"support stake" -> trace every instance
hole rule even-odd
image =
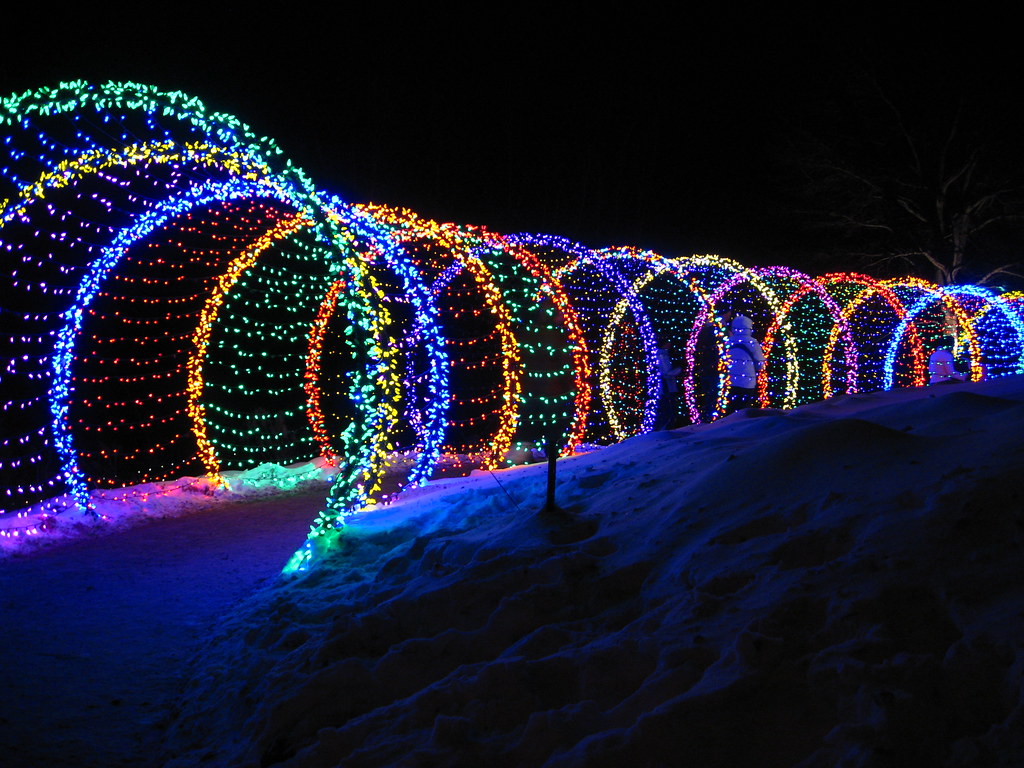
[[[547,492],[545,508],[545,512],[552,513],[558,511],[555,501],[555,490],[556,470],[557,448],[556,437],[553,433],[548,436],[546,448],[548,469],[547,470]]]

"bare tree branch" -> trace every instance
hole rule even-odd
[[[942,283],[973,278],[988,282],[998,276],[1019,276],[1024,258],[1024,141],[1019,149],[1006,144],[985,146],[993,127],[991,121],[973,113],[966,98],[951,102],[951,109],[932,108],[925,119],[921,103],[910,99],[903,103],[876,83],[870,83],[874,100],[841,105],[829,114],[835,134],[817,133],[805,155],[794,155],[805,180],[803,195],[808,202],[804,222],[809,231],[832,234],[828,246],[848,256],[891,268],[910,266]],[[1005,264],[993,265],[996,253]]]
[[[985,274],[982,278],[976,282],[980,285],[987,285],[991,279],[1000,274],[1004,274],[1020,278],[1024,278],[1024,272],[1020,271],[1015,271],[1014,267],[1020,266],[1018,262],[1007,264],[994,269]]]

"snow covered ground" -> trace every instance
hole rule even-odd
[[[223,504],[271,497],[296,488],[327,487],[336,470],[323,459],[318,459],[286,467],[268,463],[245,471],[227,471],[223,473],[228,486],[219,488],[204,477],[186,477],[175,481],[150,483],[124,488],[92,492],[96,516],[85,516],[73,509],[73,501],[69,495],[52,499],[0,519],[0,559],[7,555],[22,554],[41,548],[48,548],[86,536],[105,535],[148,520],[182,516]]]
[[[550,766],[1015,766],[1024,764],[1024,506],[1020,484],[1024,472],[1024,376],[838,398],[788,411],[747,411],[709,425],[655,433],[557,462],[557,514],[543,514],[546,467],[538,465],[435,482],[352,519],[335,552],[306,574],[266,581],[209,622],[177,673],[176,699],[161,721],[163,755],[153,754],[153,764],[174,768],[246,766]]]

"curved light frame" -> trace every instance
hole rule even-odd
[[[802,299],[811,294],[815,295],[827,310],[832,322],[830,337],[841,338],[843,342],[847,376],[845,392],[850,393],[856,391],[857,373],[857,354],[852,333],[839,305],[827,292],[822,284],[800,271],[784,267],[767,267],[752,270],[764,278],[779,276],[797,283],[799,287],[784,299],[779,311],[775,313],[762,341],[765,359],[770,357],[778,334],[785,329],[789,314]],[[757,384],[760,403],[767,403],[768,368],[766,364],[758,373]],[[826,364],[826,356],[823,355],[821,370],[822,391],[831,388],[831,366]]]
[[[258,198],[274,199],[284,204],[295,206],[297,202],[285,188],[266,180],[256,182],[237,179],[226,182],[213,182],[190,188],[180,195],[160,203],[116,234],[111,244],[102,250],[102,255],[90,264],[87,273],[79,283],[72,306],[64,313],[64,324],[58,332],[52,363],[52,378],[48,398],[52,415],[51,431],[69,491],[79,507],[85,510],[93,509],[85,479],[79,467],[69,420],[71,393],[71,366],[85,313],[97,295],[104,280],[117,266],[130,247],[163,225],[195,208],[217,202]],[[254,249],[242,256],[238,264],[229,266],[228,276],[249,265],[261,249]],[[194,381],[198,373],[194,362],[190,367],[190,379]],[[360,407],[372,412],[373,406],[361,402]],[[205,435],[205,430],[197,426],[194,433]],[[199,415],[197,409],[193,408],[193,416]]]
[[[886,354],[884,387],[887,391],[893,387],[895,360],[899,343],[906,331],[908,325],[924,310],[938,301],[942,302],[945,309],[953,313],[957,319],[959,325],[967,330],[970,364],[970,381],[979,381],[984,377],[979,340],[970,318],[963,306],[956,300],[956,296],[971,296],[999,308],[1013,327],[1020,344],[1018,358],[1017,373],[1024,373],[1024,324],[1019,315],[995,294],[988,290],[974,285],[930,286],[914,282],[914,286],[922,288],[924,294],[910,307],[893,334]]]
[[[645,394],[644,409],[641,421],[641,432],[652,430],[661,393],[661,380],[658,368],[657,348],[654,330],[645,307],[638,295],[637,278],[631,281],[616,268],[616,259],[629,258],[615,249],[592,250],[573,244],[562,248],[573,254],[574,258],[562,266],[552,271],[553,278],[559,279],[590,266],[608,283],[614,288],[621,298],[609,311],[606,326],[595,366],[598,377],[598,391],[613,434],[620,441],[626,433],[619,420],[617,407],[611,389],[611,348],[613,340],[608,334],[613,326],[617,328],[628,308],[639,332],[644,351],[645,371]]]
[[[567,349],[572,358],[575,393],[573,400],[573,415],[565,442],[559,448],[559,455],[566,456],[575,453],[585,433],[591,395],[589,381],[589,363],[585,339],[577,314],[562,284],[531,250],[530,246],[557,247],[579,253],[582,247],[567,240],[544,235],[519,233],[501,237],[502,251],[508,254],[540,283],[540,294],[533,298],[539,300],[543,294],[549,297],[557,310],[570,344]],[[472,255],[478,256],[485,251],[498,251],[493,245],[482,245],[473,250]]]
[[[988,333],[994,339],[998,369],[1024,373],[1024,324],[1018,294],[999,294],[977,286],[938,286],[915,278],[881,281],[848,272],[814,278],[785,267],[746,268],[727,258],[708,256],[668,258],[632,247],[594,249],[551,235],[499,235],[482,228],[432,222],[404,209],[349,205],[318,190],[275,144],[230,115],[210,111],[196,97],[129,82],[97,85],[76,81],[0,100],[0,133],[6,129],[7,162],[0,167],[0,236],[7,234],[21,270],[30,271],[34,262],[62,272],[56,287],[11,273],[22,305],[36,288],[50,297],[38,314],[22,311],[1,374],[31,388],[3,408],[30,410],[26,418],[49,418],[45,427],[2,439],[4,447],[30,445],[37,455],[3,460],[6,473],[56,453],[70,494],[80,509],[92,509],[87,477],[81,472],[70,415],[74,392],[72,370],[85,319],[106,281],[135,244],[196,208],[244,200],[276,200],[288,211],[231,258],[212,282],[190,340],[185,407],[201,460],[211,480],[223,480],[220,461],[206,434],[203,369],[213,328],[224,320],[223,303],[269,245],[309,231],[335,280],[323,296],[306,338],[304,393],[315,442],[329,449],[319,388],[319,362],[324,328],[343,301],[347,320],[361,328],[349,393],[358,415],[341,437],[346,461],[292,566],[303,568],[316,541],[323,541],[379,490],[401,393],[397,351],[387,341],[390,318],[372,270],[383,267],[396,277],[412,309],[411,338],[425,350],[428,363],[426,396],[415,399],[417,459],[405,485],[420,484],[430,478],[446,442],[451,364],[438,323],[437,297],[464,271],[481,305],[472,311],[492,314],[500,346],[497,427],[479,442],[482,467],[498,468],[516,433],[525,378],[515,322],[529,322],[529,302],[549,295],[565,329],[575,389],[563,455],[574,452],[586,428],[592,360],[564,276],[590,269],[621,297],[608,311],[596,363],[600,394],[617,440],[630,436],[619,418],[610,380],[612,346],[628,311],[638,326],[644,361],[642,432],[652,428],[661,389],[653,324],[643,291],[662,275],[680,282],[698,306],[686,337],[684,399],[692,420],[698,421],[693,379],[697,333],[711,320],[720,357],[716,413],[727,410],[729,385],[722,325],[712,315],[724,296],[747,283],[767,305],[770,318],[764,343],[766,358],[784,366],[781,408],[793,408],[801,380],[809,376],[790,317],[801,302],[814,295],[824,308],[823,322],[832,321],[821,356],[821,394],[829,398],[835,389],[836,345],[842,345],[845,392],[860,388],[857,313],[871,297],[881,297],[895,316],[883,362],[883,388],[894,387],[896,358],[909,342],[911,384],[924,384],[927,377],[919,316],[939,302],[969,350],[971,381],[986,376]],[[131,169],[143,183],[160,181],[160,191],[146,199],[130,188],[127,226],[110,218],[111,240],[75,250],[43,249],[31,256],[32,224],[57,241],[71,234],[51,205],[92,173],[129,188],[135,177],[120,176],[117,169]],[[440,245],[450,259],[429,276],[402,247],[419,237]],[[570,258],[550,269],[534,251],[556,248]],[[770,405],[767,365],[758,376],[759,403]],[[55,479],[17,491],[20,499],[57,486]],[[71,120],[58,126],[74,139],[45,129],[48,119]],[[185,176],[152,172],[164,164],[180,165]],[[842,302],[831,295],[842,287],[859,289]],[[1006,321],[982,325],[994,310]],[[101,214],[82,224],[109,223]]]

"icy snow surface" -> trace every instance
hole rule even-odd
[[[151,764],[173,768],[247,766],[559,766],[1012,766],[1024,764],[1024,569],[1024,506],[1022,500],[1024,376],[844,397],[788,411],[747,411],[710,425],[656,433],[557,462],[557,514],[543,514],[546,468],[544,464],[432,483],[389,506],[361,512],[344,531],[339,549],[304,576],[267,579],[209,618],[177,660],[173,707],[158,720],[162,743]],[[173,605],[140,610],[134,631],[144,648],[156,614],[179,609]],[[213,557],[188,565],[211,584],[222,577]],[[75,543],[28,554],[74,557]],[[112,583],[104,599],[115,601],[122,587]],[[198,511],[174,522],[202,521]]]

